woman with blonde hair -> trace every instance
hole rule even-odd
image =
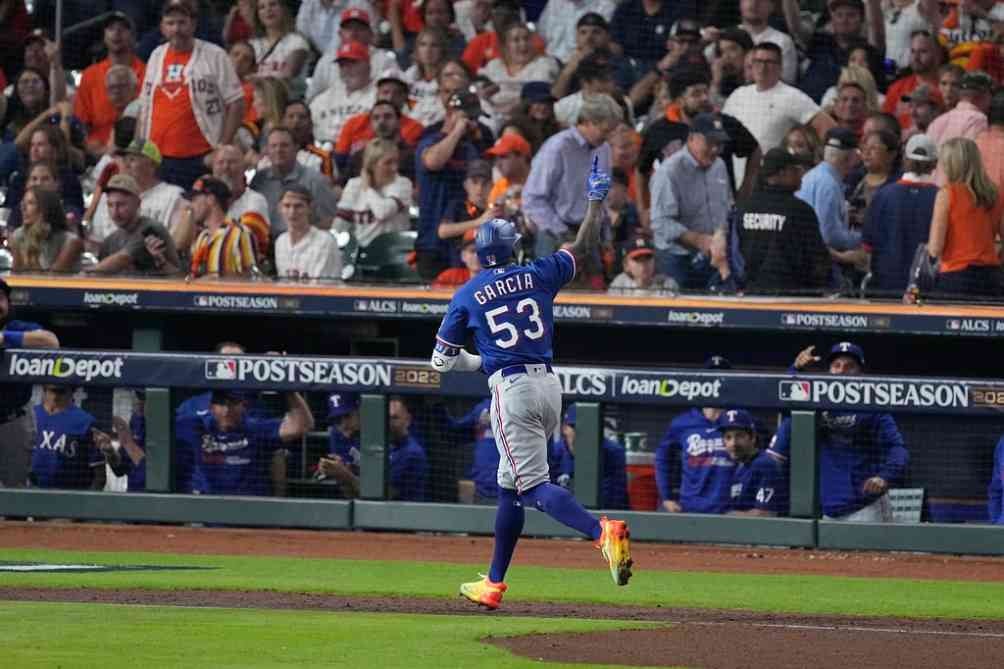
[[[1000,259],[994,241],[1004,233],[1004,210],[997,188],[986,174],[978,147],[974,141],[960,137],[947,140],[938,150],[939,166],[943,171],[947,183],[936,196],[927,248],[929,255],[939,259],[940,265],[935,280],[934,291],[944,297],[965,298],[977,296],[987,297],[1000,295],[1001,289]]]
[[[412,203],[412,182],[398,173],[400,153],[396,144],[388,140],[375,139],[365,147],[361,175],[349,180],[339,200],[336,225],[341,229],[350,230],[361,248],[367,246],[383,233],[408,230],[410,221],[409,210]]]
[[[517,22],[508,26],[499,37],[500,56],[487,63],[479,72],[497,86],[499,90],[490,97],[491,115],[504,119],[509,117],[518,107],[523,83],[535,81],[544,81],[553,85],[560,72],[560,68],[556,60],[551,56],[538,54],[531,40],[531,32],[525,24]]]
[[[840,88],[845,84],[855,84],[865,93],[865,104],[868,113],[880,111],[885,98],[879,91],[874,77],[868,68],[854,63],[850,63],[842,69],[836,85],[829,88],[824,95],[821,106],[832,114],[833,107],[836,102]]]
[[[15,232],[13,238],[13,272],[76,272],[80,270],[80,260],[83,249],[83,241],[66,229],[66,217],[59,194],[54,191],[32,186],[28,188],[20,204],[22,224]]]
[[[245,159],[248,165],[256,165],[259,161],[259,155],[263,154],[269,133],[273,127],[282,126],[284,112],[289,100],[289,92],[284,81],[275,77],[260,77],[252,79],[252,106],[256,119],[254,123],[243,125],[238,134],[238,141],[248,149]],[[268,165],[258,164],[259,169]]]

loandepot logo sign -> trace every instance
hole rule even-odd
[[[29,563],[0,562],[0,573],[83,573],[125,571],[155,571],[178,570],[203,570],[218,569],[215,567],[192,566],[142,565],[110,565],[76,564]]]
[[[122,369],[125,361],[122,357],[108,358],[71,358],[65,357],[47,358],[35,357],[27,358],[17,354],[11,356],[8,373],[12,377],[51,377],[55,378],[81,380],[85,383],[97,378],[106,379],[122,379]]]
[[[806,402],[853,406],[861,404],[888,407],[919,407],[966,408],[970,406],[969,388],[963,384],[866,381],[787,380],[779,382],[779,399],[789,402]]]
[[[619,393],[623,396],[654,396],[666,398],[680,397],[690,401],[716,399],[720,397],[723,382],[719,379],[709,380],[688,380],[643,378],[624,376],[621,380]]]
[[[374,387],[391,385],[392,365],[384,363],[356,362],[343,362],[324,360],[303,360],[284,358],[255,359],[254,358],[212,358],[205,362],[205,376],[207,380],[224,381],[253,381],[261,383],[324,384]]]

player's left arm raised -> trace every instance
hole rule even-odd
[[[599,155],[594,155],[592,165],[588,179],[586,197],[589,202],[586,215],[580,226],[575,240],[569,250],[575,255],[577,262],[588,258],[599,245],[600,237],[600,228],[603,216],[603,202],[606,198],[610,188],[611,181],[609,175],[599,169]]]

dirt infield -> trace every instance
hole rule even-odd
[[[22,588],[0,587],[0,601],[50,601],[170,606],[279,609],[453,615],[529,616],[551,618],[606,619],[668,623],[666,627],[609,633],[541,634],[508,638],[489,638],[484,640],[531,659],[641,666],[667,665],[723,669],[763,667],[774,669],[849,667],[872,669],[891,667],[951,667],[955,669],[987,669],[1000,666],[999,659],[1004,653],[1004,621],[921,620],[781,615],[737,611],[515,602],[498,611],[484,614],[460,600],[387,597],[349,597],[293,593],[196,590],[177,591]]]
[[[768,614],[753,612],[650,607],[506,602],[502,610],[487,615],[458,599],[425,599],[358,597],[256,591],[56,589],[0,587],[0,600],[293,609],[338,612],[387,612],[602,619],[667,623],[658,629],[586,634],[540,634],[514,638],[490,638],[484,640],[531,659],[644,666],[669,665],[725,669],[744,667],[803,668],[853,667],[861,669],[895,666],[973,668],[998,667],[1004,654],[1004,621],[915,620]],[[42,548],[67,550],[157,552],[180,554],[228,554],[367,559],[444,560],[457,563],[481,563],[490,558],[490,538],[381,533],[206,529],[167,526],[97,525],[71,523],[4,523],[0,523],[0,548]],[[784,549],[753,549],[635,543],[633,553],[639,568],[664,570],[804,574],[982,581],[1004,581],[1004,559],[876,553],[849,553]],[[527,540],[518,545],[517,564],[596,568],[596,553],[585,541]]]

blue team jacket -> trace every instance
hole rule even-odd
[[[656,478],[661,500],[673,500],[671,475],[673,458],[679,457],[682,466],[679,502],[684,512],[721,514],[729,510],[731,503],[731,489],[735,463],[728,455],[720,432],[715,423],[706,419],[700,408],[694,408],[676,417],[672,422],[656,452]]]
[[[878,497],[865,494],[862,489],[865,481],[875,476],[883,478],[891,488],[904,483],[909,461],[909,454],[893,417],[887,413],[827,412],[820,413],[817,437],[819,452],[820,494],[823,514],[832,517],[846,516],[874,503]],[[784,419],[769,450],[784,460],[789,456],[791,437],[791,417]]]

